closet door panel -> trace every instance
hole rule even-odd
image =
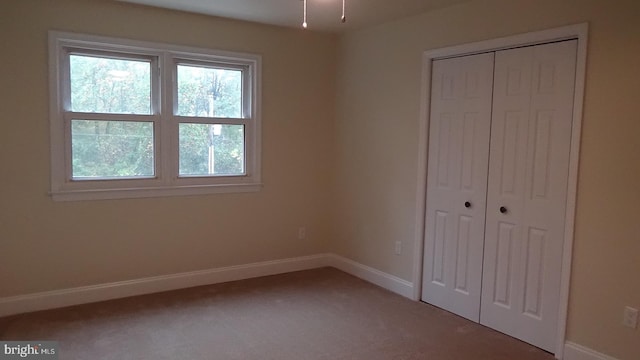
[[[433,63],[429,143],[423,289],[422,300],[472,320],[479,321],[482,261],[486,200],[486,193],[494,54],[490,53],[450,59],[438,60]]]
[[[491,126],[491,135],[481,314],[481,323],[550,351],[554,351],[558,311],[564,230],[575,75],[576,41],[561,42],[496,52],[495,62],[493,112]]]
[[[527,130],[529,111],[529,90],[531,86],[532,61],[530,56],[533,48],[521,48],[497,53],[495,66],[493,111],[491,127],[491,136],[487,212],[483,274],[481,323],[491,326],[500,311],[509,311],[517,303],[514,279],[519,276],[519,260],[517,256],[520,252],[520,219],[522,212],[522,202],[524,191],[526,145]],[[506,212],[500,213],[501,207]]]

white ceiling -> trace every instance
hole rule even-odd
[[[310,30],[338,32],[375,25],[432,10],[464,2],[470,0],[346,0],[346,12],[347,22],[342,25],[340,21],[342,5],[342,0],[308,0],[308,22]],[[303,0],[118,0],[134,3],[237,19],[290,27],[301,27],[303,8]]]

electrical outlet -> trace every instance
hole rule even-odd
[[[638,309],[626,306],[624,312],[623,321],[623,325],[632,328],[637,328],[638,316]]]
[[[299,227],[298,232],[298,239],[301,240],[305,239],[306,237],[306,227]]]
[[[402,242],[400,241],[396,241],[395,244],[395,254],[397,255],[401,255],[402,251]]]

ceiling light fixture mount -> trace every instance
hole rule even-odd
[[[303,21],[302,26],[305,30],[307,27],[307,0],[303,0]]]
[[[306,30],[308,26],[307,19],[307,1],[309,0],[303,0],[303,18],[302,27]],[[341,23],[345,23],[346,21],[346,0],[342,0],[342,8]]]

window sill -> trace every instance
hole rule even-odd
[[[162,197],[177,196],[187,196],[202,195],[218,193],[233,193],[256,192],[262,188],[262,183],[251,183],[249,184],[217,185],[205,185],[183,186],[164,187],[142,188],[105,189],[95,190],[87,190],[57,191],[49,193],[54,201],[75,201],[98,200],[123,199]]]

